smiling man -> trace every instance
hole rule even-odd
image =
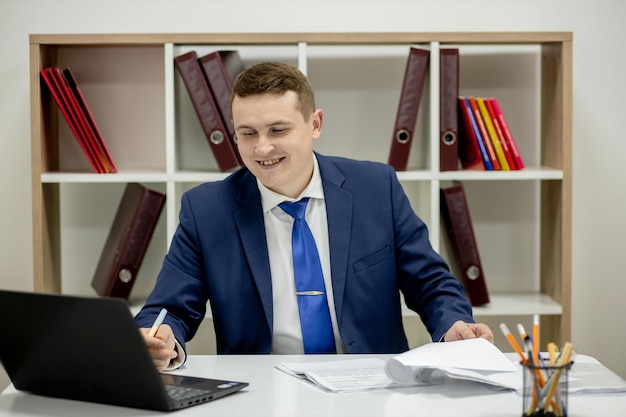
[[[300,354],[305,353],[399,353],[409,349],[402,322],[400,296],[404,297],[407,306],[418,313],[435,342],[483,337],[493,342],[493,334],[487,325],[475,323],[462,286],[450,272],[446,262],[431,248],[426,225],[413,211],[393,169],[386,164],[319,155],[313,151],[313,143],[321,136],[324,114],[315,104],[313,89],[308,79],[297,69],[282,63],[264,62],[248,68],[237,77],[230,101],[239,152],[245,166],[222,181],[200,185],[182,195],[180,222],[152,293],[136,318],[158,370],[177,368],[185,359],[185,342],[193,337],[206,312],[206,304],[210,302],[215,329],[218,353]],[[162,307],[170,312],[154,337],[147,334]]]

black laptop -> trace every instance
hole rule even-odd
[[[141,335],[125,300],[112,298],[94,298],[0,290],[0,360],[16,389],[39,395],[136,408],[169,411],[204,403],[237,392],[246,387],[249,383],[182,376],[157,372]]]

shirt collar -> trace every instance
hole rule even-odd
[[[263,210],[264,213],[267,213],[279,204],[285,201],[297,201],[303,198],[307,197],[311,198],[324,199],[322,182],[317,159],[314,153],[313,158],[314,165],[312,178],[309,183],[298,197],[295,199],[282,195],[271,190],[264,186],[261,181],[257,178],[257,185],[260,192]]]

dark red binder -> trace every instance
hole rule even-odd
[[[234,81],[237,75],[244,70],[244,65],[236,49],[227,51],[216,51],[200,58],[199,61],[220,113],[223,121],[228,130],[229,136],[235,150],[237,152],[235,140],[235,135],[230,106],[230,97],[232,90]]]
[[[447,171],[458,170],[459,160],[458,119],[457,103],[459,94],[459,50],[456,48],[442,48],[440,51],[440,171]]]
[[[218,165],[221,171],[228,171],[241,166],[237,152],[228,136],[228,131],[222,119],[213,96],[206,80],[204,77],[202,68],[194,50],[174,58],[176,67],[184,83],[205,135],[208,141]]]
[[[398,171],[402,171],[407,169],[409,153],[414,134],[418,111],[429,62],[430,51],[412,47],[408,58],[404,76],[400,99],[395,122],[388,163]]]
[[[469,209],[463,185],[460,183],[456,183],[451,186],[441,188],[441,211],[449,240],[453,250],[457,268],[455,274],[465,287],[465,291],[472,306],[486,305],[490,301],[483,269],[476,241]]]
[[[128,299],[163,207],[166,199],[165,195],[157,191],[145,187],[137,183],[128,183],[119,205],[112,225],[91,282],[92,287],[101,296],[121,298]]]

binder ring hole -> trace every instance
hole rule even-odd
[[[443,136],[443,140],[444,144],[449,145],[453,145],[456,141],[457,138],[455,133],[450,131],[446,131]]]
[[[473,265],[469,267],[466,272],[467,277],[471,280],[476,280],[480,275],[480,270],[477,266]]]
[[[224,140],[224,134],[220,131],[214,130],[216,131],[212,131],[210,135],[210,141],[215,144],[218,145]]]
[[[396,139],[399,143],[404,144],[405,144],[409,141],[410,137],[410,133],[406,130],[405,129],[401,129],[397,131],[396,135]]]
[[[132,274],[128,269],[124,268],[120,270],[118,274],[119,279],[124,283],[126,283],[130,282],[132,278]]]

